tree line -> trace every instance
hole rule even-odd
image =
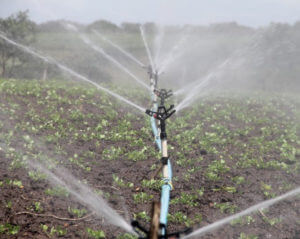
[[[300,64],[300,22],[292,24],[273,23],[263,28],[251,28],[233,23],[226,23],[214,24],[207,26],[188,25],[184,26],[165,26],[165,40],[169,45],[176,44],[179,38],[178,32],[189,35],[190,39],[182,56],[184,57],[179,66],[175,65],[172,77],[179,76],[177,70],[183,66],[188,69],[186,78],[192,80],[199,76],[204,76],[223,60],[245,45],[256,45],[253,48],[249,47],[248,52],[242,58],[243,64],[226,72],[225,76],[233,82],[237,82],[237,87],[251,87],[255,89],[277,91],[281,90],[290,91],[299,91],[300,87]],[[22,44],[32,47],[52,56],[91,78],[98,78],[102,81],[110,81],[116,76],[111,74],[111,67],[107,61],[91,50],[76,38],[75,34],[70,33],[64,26],[61,21],[54,21],[38,24],[30,20],[27,11],[22,11],[0,20],[0,32],[8,37]],[[22,79],[43,78],[41,79],[64,77],[60,71],[55,67],[42,62],[14,47],[0,39],[0,76],[4,78],[18,78]],[[90,35],[94,29],[112,38],[129,51],[146,61],[144,49],[140,40],[138,23],[123,23],[119,25],[103,20],[99,20],[87,25],[73,23],[79,30]],[[152,42],[155,42],[155,37],[159,32],[159,28],[153,23],[147,23],[143,25]],[[109,52],[117,58],[123,59],[105,45]],[[255,34],[260,36],[253,40],[255,44],[251,43]],[[238,65],[239,61],[233,63]]]

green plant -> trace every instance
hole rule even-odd
[[[206,177],[211,180],[213,181],[220,180],[220,175],[224,173],[229,171],[231,169],[227,166],[226,165],[225,160],[221,159],[222,160],[216,160],[211,163],[208,167],[207,171],[206,172]]]
[[[239,185],[244,183],[245,182],[245,178],[242,176],[237,176],[233,178],[232,177],[232,181]]]
[[[42,224],[40,225],[42,230],[45,234],[47,234],[48,237],[51,237],[56,235],[60,237],[61,236],[63,236],[67,234],[67,229],[63,229],[63,228],[59,226],[57,227],[52,226],[49,231],[49,226],[45,224]]]
[[[168,216],[168,221],[172,222],[173,223],[178,223],[182,224],[183,223],[187,226],[191,226],[193,223],[192,219],[188,218],[184,213],[180,212],[176,212],[176,213],[172,215],[170,213]]]
[[[165,183],[161,180],[157,180],[153,179],[148,180],[144,179],[143,181],[142,179],[142,185],[143,187],[155,190],[159,190],[162,186]]]
[[[40,202],[34,202],[34,210],[37,212],[42,212],[43,210],[43,209]]]
[[[140,193],[133,194],[133,198],[135,203],[145,203],[152,199],[153,199],[153,195],[148,195],[148,194],[144,192],[140,192]]]
[[[18,180],[15,180],[7,179],[6,182],[7,185],[11,185],[16,186],[20,188],[21,188],[25,187],[23,186],[22,181]]]
[[[228,202],[224,202],[226,203],[214,203],[214,207],[220,209],[221,212],[224,213],[231,213],[231,214],[235,212],[237,208],[237,206],[232,204]]]
[[[265,182],[261,182],[261,188],[263,192],[264,195],[269,198],[273,198],[277,195],[276,194],[272,192],[272,186],[264,183]]]
[[[11,209],[12,207],[12,201],[10,200],[11,201],[7,201],[6,204],[6,208],[7,208]]]
[[[43,180],[47,178],[48,177],[44,174],[37,171],[30,171],[29,170],[28,175],[33,181]]]
[[[177,198],[171,200],[171,204],[178,204],[189,205],[190,207],[194,207],[198,206],[198,203],[195,201],[198,199],[198,195],[194,194],[192,194],[183,192],[179,195],[181,196]]]
[[[242,232],[241,234],[240,232],[240,235],[238,239],[258,239],[258,236],[252,235],[248,235]]]
[[[78,218],[80,218],[86,214],[87,212],[87,210],[85,209],[81,209],[68,207],[68,212],[73,215],[74,215]]]
[[[143,212],[140,212],[136,214],[134,214],[134,218],[135,220],[140,219],[144,220],[148,222],[150,221],[150,218],[145,211],[141,211]]]
[[[45,190],[46,195],[57,196],[64,197],[68,197],[69,195],[69,193],[65,188],[57,186],[57,187],[50,188]]]
[[[255,219],[251,216],[244,216],[246,217],[241,217],[237,219],[233,220],[232,220],[230,224],[233,226],[238,225],[236,224],[243,225],[249,225],[254,222],[255,222]]]
[[[88,236],[92,238],[99,239],[105,238],[105,233],[101,230],[94,230],[90,228],[87,228],[86,230],[88,234]]]
[[[134,235],[127,233],[117,236],[117,239],[138,239],[138,237]]]
[[[112,160],[118,159],[118,158],[122,153],[122,149],[119,147],[110,146],[112,147],[104,149],[102,153],[102,157],[103,159]]]
[[[135,185],[134,184],[130,182],[126,183],[125,183],[123,179],[120,178],[114,174],[112,175],[114,183],[120,187],[126,187],[131,188]]]
[[[145,145],[144,148],[141,150],[136,150],[132,151],[127,154],[128,159],[136,162],[137,161],[143,160],[147,159],[147,156],[145,152],[147,149],[147,148]]]
[[[2,234],[11,235],[15,235],[19,232],[20,228],[20,226],[13,225],[8,223],[4,224],[0,224],[0,235]]]

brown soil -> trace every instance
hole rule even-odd
[[[50,238],[89,238],[85,228],[104,229],[107,238],[115,238],[123,232],[118,228],[107,225],[103,225],[103,221],[92,215],[82,220],[62,220],[49,216],[39,216],[31,214],[23,214],[19,212],[28,212],[39,214],[53,215],[57,217],[75,219],[68,211],[68,207],[77,208],[86,208],[71,198],[46,195],[44,190],[52,186],[46,180],[35,181],[30,178],[27,171],[23,168],[10,170],[10,158],[5,154],[4,150],[0,150],[0,181],[5,181],[9,179],[22,181],[23,187],[4,184],[0,189],[0,224],[8,224],[21,226],[18,234],[14,235],[0,234],[0,238],[27,238],[43,239]],[[232,169],[223,176],[224,180],[213,182],[206,179],[201,170],[193,174],[189,180],[181,180],[187,169],[176,164],[173,165],[173,175],[179,179],[173,182],[175,188],[172,192],[171,199],[176,198],[183,192],[195,194],[195,190],[204,187],[204,194],[196,200],[197,206],[193,207],[186,205],[174,204],[170,205],[170,214],[181,211],[189,218],[193,218],[197,215],[202,215],[202,222],[194,228],[207,225],[231,214],[229,213],[221,213],[219,209],[214,207],[214,203],[223,203],[230,202],[237,206],[239,211],[267,199],[261,192],[261,182],[271,183],[275,193],[279,196],[284,190],[279,188],[283,181],[293,185],[299,185],[300,179],[299,175],[282,171],[267,169],[258,170],[254,168],[243,169],[235,169],[234,162],[229,160],[227,165]],[[151,202],[135,204],[132,196],[134,193],[143,191],[154,195],[154,200],[159,200],[159,190],[143,189],[140,182],[144,179],[148,179],[152,172],[151,167],[157,160],[156,158],[136,162],[125,160],[118,160],[110,161],[102,159],[100,153],[105,148],[112,145],[126,147],[126,142],[117,142],[102,141],[99,148],[95,148],[91,142],[76,142],[76,144],[69,144],[68,140],[64,139],[60,143],[70,156],[76,152],[90,150],[96,153],[95,158],[91,160],[92,167],[90,173],[64,159],[63,164],[77,178],[86,180],[92,188],[101,190],[110,194],[109,204],[124,217],[128,211],[131,219],[136,212],[147,211],[149,216]],[[233,226],[226,226],[211,234],[207,234],[202,238],[239,238],[242,232],[248,235],[255,235],[259,238],[284,238],[295,239],[300,238],[300,198],[296,198],[278,203],[263,214],[257,213],[252,215],[254,222]],[[27,103],[20,97],[21,108],[17,113],[18,117],[10,121],[2,115],[2,119],[5,124],[15,125],[26,112],[28,103],[39,111],[39,107],[33,97],[27,97]],[[201,155],[205,159],[193,165],[205,169],[210,161],[214,160],[215,156],[202,149],[192,151],[195,159]],[[221,190],[216,190],[232,184],[231,177],[244,175],[246,183],[237,186],[237,193],[231,193]],[[57,228],[67,229],[67,234],[63,236],[51,235],[42,230],[41,224]],[[118,187],[113,183],[112,174],[117,175],[126,182],[134,182],[134,188]],[[85,114],[91,113],[100,115],[105,113],[89,104],[83,104],[82,109]],[[185,229],[185,225],[181,223],[172,223],[168,228],[170,232]],[[143,117],[136,116],[136,120],[131,122],[136,129],[143,127]],[[33,211],[35,202],[40,202],[43,209],[42,213]],[[47,154],[51,154],[55,146],[54,144],[49,144],[44,149]],[[279,217],[280,223],[272,225],[266,221]],[[125,117],[129,110],[119,110],[119,118]],[[153,145],[151,135],[144,137],[148,144]],[[50,134],[48,132],[40,132],[39,137]],[[88,125],[94,125],[98,123],[89,120]],[[2,104],[6,102],[5,96],[1,97]],[[115,127],[118,122],[112,122],[111,128]],[[168,138],[172,145],[172,132]],[[172,156],[171,160],[176,161],[176,156]],[[173,143],[174,148],[181,146]],[[18,142],[14,142],[12,146],[17,146]],[[8,128],[2,130],[7,133]],[[12,206],[7,206],[10,201]],[[228,150],[240,150],[232,148]],[[126,210],[122,205],[126,204]],[[77,127],[81,127],[80,122]]]

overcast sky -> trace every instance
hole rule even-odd
[[[237,21],[240,24],[257,27],[267,25],[271,22],[276,22],[293,23],[300,20],[300,0],[0,0],[0,17],[6,17],[20,10],[29,10],[31,19],[37,22],[41,22],[58,19],[64,19],[84,23],[89,23],[101,19],[108,20],[118,24],[125,21],[130,22],[155,22],[165,24],[200,24],[204,25],[212,23]]]

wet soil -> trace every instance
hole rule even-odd
[[[6,231],[0,234],[0,238],[27,238],[43,239],[50,238],[92,238],[87,231],[87,227],[96,230],[102,229],[105,233],[107,238],[116,238],[124,232],[120,229],[109,225],[92,215],[80,220],[69,212],[67,208],[87,208],[70,196],[66,197],[45,194],[45,189],[53,187],[45,180],[34,180],[29,177],[27,170],[22,167],[11,169],[11,158],[3,148],[0,152],[0,181],[4,182],[0,189],[0,224],[5,225],[19,226],[19,232],[14,235],[9,235]],[[223,213],[214,205],[222,203],[229,203],[237,207],[237,212],[269,198],[262,193],[261,182],[271,184],[275,195],[279,195],[299,185],[300,177],[299,173],[288,173],[283,170],[248,168],[244,169],[236,168],[234,161],[228,160],[226,165],[232,169],[225,173],[221,180],[212,182],[205,177],[203,169],[193,173],[191,177],[186,180],[181,179],[188,169],[173,163],[173,168],[175,180],[173,181],[174,189],[171,194],[171,199],[179,197],[182,193],[195,194],[199,189],[203,188],[203,194],[194,200],[195,206],[180,204],[170,204],[170,215],[180,211],[189,218],[194,219],[201,215],[202,220],[194,221],[193,226],[198,228],[214,222],[231,214],[227,209]],[[159,200],[160,190],[141,187],[142,179],[148,179],[153,172],[151,168],[158,160],[154,158],[135,162],[121,159],[115,160],[106,160],[100,157],[103,149],[112,146],[126,148],[126,142],[120,142],[100,141],[100,147],[95,147],[95,142],[76,141],[71,143],[66,139],[62,139],[59,143],[67,153],[66,158],[60,158],[62,165],[70,171],[76,177],[87,182],[91,188],[101,190],[109,195],[107,199],[110,205],[120,214],[125,217],[128,213],[130,221],[139,212],[145,211],[150,216],[151,200],[136,204],[132,195],[141,192],[153,195],[153,200]],[[235,225],[228,225],[201,238],[262,238],[295,239],[300,238],[300,198],[297,197],[277,204],[266,211],[253,214],[251,222],[242,222]],[[38,105],[34,97],[19,96],[20,109],[14,113],[14,117],[10,119],[1,113],[2,121],[6,127],[1,129],[2,133],[7,133],[11,127],[22,121],[29,105],[39,111],[42,106]],[[91,168],[88,172],[82,168],[69,162],[67,158],[75,153],[88,150],[94,152],[95,156],[90,161]],[[193,150],[189,157],[196,158],[203,157],[202,161],[197,162],[194,166],[205,169],[211,161],[215,160],[215,156],[204,149]],[[245,183],[236,186],[236,192],[232,193],[222,190],[225,186],[232,185],[232,178],[241,175],[245,178]],[[83,102],[81,109],[84,114],[106,115],[105,111]],[[185,229],[188,225],[178,219],[179,221],[170,223],[168,230],[172,232]],[[132,182],[135,187],[121,187],[115,184],[112,178],[113,174],[117,175],[126,182]],[[136,115],[136,120],[131,121],[133,128],[140,129],[144,126],[144,118]],[[55,156],[53,152],[57,145],[49,142],[43,150],[45,154]],[[124,118],[131,110],[125,109],[117,109],[119,118]],[[146,143],[155,147],[151,134],[142,136]],[[66,235],[60,235],[56,232],[49,232],[52,227],[56,229],[66,230]],[[22,180],[22,187],[7,183],[10,180]],[[39,132],[38,138],[52,133],[51,129]],[[89,119],[86,123],[90,126],[98,125],[98,120]],[[7,103],[8,96],[2,95],[0,99],[3,104]],[[8,146],[22,148],[16,140]],[[35,205],[39,201],[42,211],[37,211]],[[118,122],[111,122],[110,128],[115,128]],[[282,182],[287,182],[287,188],[282,189]],[[239,149],[228,146],[230,150],[240,151]],[[236,126],[233,119],[229,128]],[[174,163],[177,159],[176,154],[171,159]],[[148,227],[147,223],[141,219],[143,226]],[[172,145],[172,132],[168,138]],[[199,119],[193,117],[190,122],[195,122]],[[75,126],[81,127],[81,122],[77,122]],[[44,230],[42,225],[47,225],[48,229]],[[67,113],[64,119],[69,120]],[[180,146],[173,143],[175,148]],[[22,137],[21,130],[18,136]],[[133,150],[129,146],[128,151]],[[25,119],[30,121],[30,117]]]

